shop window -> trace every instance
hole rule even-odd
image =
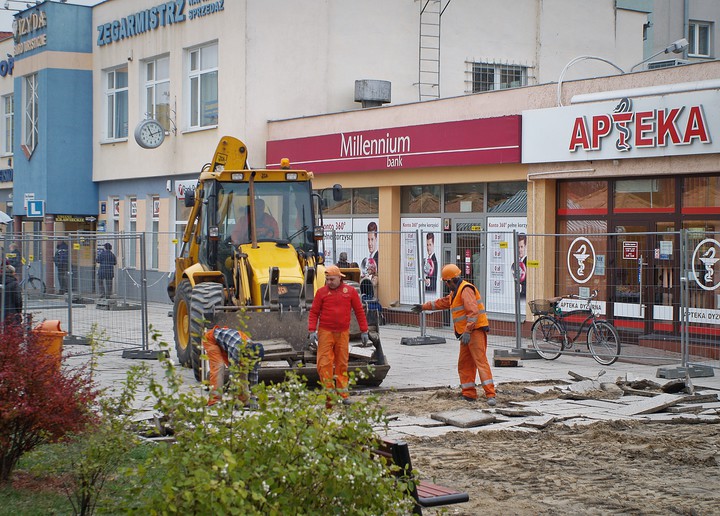
[[[23,139],[23,150],[28,158],[33,153],[38,143],[39,133],[38,125],[39,121],[39,103],[38,80],[37,74],[28,75],[24,80],[24,105],[25,111],[24,116]]]
[[[218,125],[219,114],[218,97],[218,46],[217,43],[193,49],[188,52],[189,60],[189,112],[190,128],[200,128]]]
[[[106,129],[106,138],[110,140],[127,138],[128,134],[128,72],[127,67],[110,70],[105,73],[106,119],[107,124]]]
[[[353,214],[364,215],[377,215],[379,212],[379,192],[378,188],[355,188],[352,192],[352,207]]]
[[[13,127],[14,119],[14,98],[13,94],[2,96],[3,114],[3,146],[2,150],[3,154],[13,154],[13,141],[14,131]]]
[[[562,235],[557,240],[558,247],[557,290],[557,295],[578,294],[580,287],[585,287],[591,291],[598,288],[601,300],[606,299],[607,272],[606,267],[608,260],[607,221],[603,220],[563,220],[558,222],[558,232]],[[581,251],[585,255],[582,259],[576,256],[567,257],[577,251]]]
[[[476,184],[454,184],[445,186],[444,199],[444,211],[447,213],[480,213],[484,211],[484,198],[485,184]]]
[[[689,39],[688,55],[695,57],[710,57],[710,39],[712,31],[711,28],[711,24],[707,22],[691,21],[688,26],[688,41]]]
[[[690,271],[688,285],[690,308],[712,310],[720,309],[720,296],[714,287],[717,283],[717,279],[720,275],[720,262],[714,260],[716,246],[713,241],[720,239],[720,222],[697,220],[683,222],[683,228],[688,230],[688,248],[694,251],[695,262],[688,264]],[[711,256],[711,260],[701,258]]]
[[[608,213],[608,181],[569,181],[558,183],[558,215],[572,214],[579,215],[599,215]]]
[[[497,90],[527,86],[528,82],[528,67],[517,65],[490,63],[468,62],[466,64],[467,68],[466,93],[472,93]]]
[[[682,213],[687,214],[701,213],[706,214],[712,213],[716,214],[720,214],[720,176],[711,176],[707,177],[687,177],[683,179],[682,208]]]
[[[169,101],[170,97],[169,64],[169,58],[168,56],[148,61],[145,64],[145,88],[146,94],[145,113],[147,117],[153,118],[159,122],[167,132],[170,130],[170,105]]]
[[[401,212],[411,214],[436,214],[440,213],[441,186],[437,185],[419,185],[417,186],[406,186],[401,188]]]
[[[342,191],[342,199],[336,202],[333,198],[332,188],[321,190],[320,194],[324,200],[325,206],[323,210],[324,214],[333,216],[336,215],[347,215],[351,214],[352,208],[352,188],[344,188]]]
[[[509,182],[489,183],[487,187],[488,213],[527,213],[527,183],[523,181],[517,182]]]
[[[664,178],[662,179],[639,179],[617,180],[614,185],[614,213],[672,213],[675,209],[675,178]]]

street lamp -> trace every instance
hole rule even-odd
[[[637,67],[643,64],[657,56],[664,53],[666,54],[671,53],[679,54],[683,52],[689,45],[687,39],[682,38],[674,42],[664,49],[654,54],[640,62],[634,65],[630,70],[631,72]]]
[[[563,79],[565,74],[570,67],[579,62],[586,60],[598,60],[609,64],[616,69],[622,74],[625,74],[624,70],[612,62],[604,58],[593,56],[578,56],[567,63],[561,72],[560,76],[558,80],[557,93],[557,102],[558,106],[562,107],[563,105],[561,99],[561,91]]]

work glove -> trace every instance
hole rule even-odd
[[[419,313],[423,311],[422,305],[420,304],[414,304],[411,309],[414,313]]]
[[[470,344],[469,343],[471,339],[471,336],[469,332],[465,332],[461,335],[460,340],[461,344],[464,345]]]
[[[311,342],[316,342],[317,340],[317,332],[310,332],[308,336],[308,340]]]
[[[369,336],[367,332],[362,332],[361,335],[361,341],[364,346],[368,344],[369,340]]]

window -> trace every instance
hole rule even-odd
[[[675,178],[662,178],[660,179],[637,179],[619,180],[615,181],[614,204],[614,213],[671,213],[675,211]]]
[[[379,192],[378,188],[355,188],[353,191],[353,214],[372,215],[376,215],[379,211]]]
[[[451,184],[445,186],[444,197],[444,211],[447,213],[480,213],[484,212],[484,200],[485,184]]]
[[[218,125],[218,72],[217,68],[218,60],[218,47],[216,43],[189,51],[189,85],[190,93],[189,98],[190,102],[189,111],[190,128],[199,128]]]
[[[466,62],[468,69],[467,73],[470,78],[466,81],[468,85],[466,92],[471,93],[498,90],[526,86],[528,82],[528,68],[524,66],[516,65],[488,63]]]
[[[106,83],[106,95],[107,117],[106,138],[110,140],[128,138],[128,76],[127,67],[109,71],[105,73]]]
[[[169,57],[162,57],[145,63],[145,82],[146,100],[145,111],[146,115],[158,121],[166,131],[170,130],[170,101],[169,61]]]
[[[137,197],[128,197],[129,217],[129,233],[131,233],[128,243],[128,254],[127,259],[129,267],[135,267],[137,263],[137,254],[138,250],[137,243]]]
[[[518,213],[527,212],[527,183],[524,181],[508,182],[488,183],[488,190],[487,194],[488,204],[488,213]]]
[[[152,238],[149,255],[150,259],[150,268],[154,270],[158,270],[159,258],[159,250],[160,246],[159,239],[159,228],[160,206],[160,197],[156,195],[151,196],[152,214],[152,225],[151,232]]]
[[[558,183],[558,215],[565,215],[572,214],[575,215],[600,215],[608,213],[608,181],[570,181]]]
[[[13,127],[14,119],[14,96],[11,94],[2,97],[3,113],[3,141],[2,154],[13,154],[13,141],[14,131]]]
[[[711,27],[710,23],[704,22],[696,22],[689,22],[688,33],[688,38],[689,42],[688,55],[700,57],[710,57],[710,43]]]
[[[682,188],[682,212],[685,214],[702,214],[706,215],[720,212],[720,176],[691,176],[683,179]]]
[[[429,213],[434,214],[440,213],[441,186],[437,185],[419,185],[415,186],[406,186],[401,188],[401,213],[412,213],[417,214],[421,213],[425,214]]]
[[[24,90],[25,110],[23,134],[23,150],[28,157],[33,153],[38,143],[39,135],[39,107],[38,78],[37,74],[33,74],[26,77],[24,81]]]

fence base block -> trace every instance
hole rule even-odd
[[[686,376],[693,377],[714,377],[714,370],[712,367],[705,365],[700,365],[696,364],[685,367],[680,366],[666,367],[662,367],[657,370],[656,377],[670,379],[685,378]]]
[[[111,299],[99,299],[96,304],[96,309],[112,311],[131,310],[141,310],[141,304],[135,304],[126,302],[121,300]]]
[[[122,354],[122,358],[132,359],[155,360],[159,360],[161,356],[168,358],[170,354],[166,351],[154,350],[124,350]]]
[[[417,345],[423,345],[442,344],[446,343],[446,339],[442,337],[424,336],[420,336],[418,337],[405,337],[401,338],[401,344],[404,345],[414,346]]]
[[[499,359],[508,357],[511,358],[516,358],[525,360],[534,359],[539,359],[541,358],[538,353],[534,350],[522,348],[519,349],[515,348],[513,349],[498,349],[494,351],[494,358]]]
[[[63,345],[91,345],[90,339],[86,337],[79,336],[73,335],[66,335],[63,340]]]

